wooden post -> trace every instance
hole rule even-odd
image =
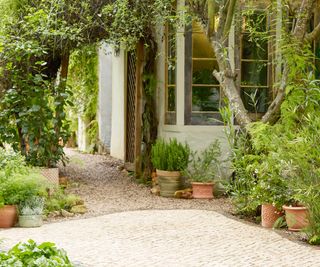
[[[135,174],[136,178],[140,178],[141,176],[141,158],[142,152],[141,154],[142,134],[142,90],[143,84],[142,86],[143,64],[144,58],[143,53],[144,55],[144,50],[143,43],[139,42],[137,46],[137,54],[136,77],[136,86],[135,109]]]

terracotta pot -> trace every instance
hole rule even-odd
[[[175,192],[182,189],[182,182],[181,175],[179,171],[170,171],[156,170],[158,183],[160,187],[160,196],[167,197],[174,197]]]
[[[299,231],[309,226],[308,214],[308,210],[306,207],[302,206],[285,206],[284,204],[283,209],[285,210],[286,220],[288,227],[289,231]]]
[[[261,211],[261,225],[266,228],[272,228],[274,224],[277,220],[279,218],[283,215],[283,212],[278,210],[276,207],[271,204],[262,204]]]
[[[193,194],[192,192],[193,198],[202,199],[212,199],[213,197],[213,191],[214,183],[207,183],[191,182]]]
[[[58,186],[59,184],[59,169],[57,168],[41,168],[41,174],[51,183]]]
[[[17,220],[17,210],[16,206],[12,205],[6,205],[1,208],[0,209],[0,228],[8,228],[12,227],[16,224]]]

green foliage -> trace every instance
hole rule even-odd
[[[28,168],[25,163],[22,156],[18,153],[13,152],[12,150],[8,150],[0,149],[0,185],[1,183],[0,192],[0,206],[7,205],[16,205],[34,196],[45,196],[46,192],[47,184],[44,178],[34,169]]]
[[[47,200],[45,204],[45,213],[47,214],[53,211],[58,211],[65,210],[70,211],[73,206],[79,205],[83,205],[83,201],[79,196],[65,193],[63,190],[55,190],[53,194]]]
[[[98,141],[98,123],[96,119],[96,115],[98,107],[98,54],[96,45],[89,45],[74,51],[71,55],[69,69],[68,84],[72,89],[73,95],[70,99],[74,105],[70,108],[69,117],[71,121],[77,121],[79,115],[83,117],[84,120],[89,122],[87,129],[86,129],[91,153],[97,145]],[[77,131],[77,128],[73,128],[72,131]]]
[[[70,267],[74,266],[70,261],[65,251],[61,249],[58,249],[54,243],[46,242],[38,245],[32,240],[27,241],[29,242],[23,243],[19,243],[12,248],[7,252],[0,252],[0,267],[18,266],[25,267]]]
[[[190,149],[188,144],[184,144],[179,143],[176,139],[170,139],[168,143],[162,139],[158,139],[152,147],[151,155],[152,159],[152,163],[155,168],[160,170],[171,171],[180,171],[184,170],[187,166],[189,161]]]
[[[221,177],[220,165],[221,163],[219,157],[221,157],[221,153],[220,144],[218,140],[212,143],[204,150],[200,153],[196,152],[191,153],[191,159],[189,164],[187,168],[183,172],[191,181],[198,182],[211,182]]]

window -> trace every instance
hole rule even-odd
[[[173,125],[176,124],[176,34],[174,28],[167,25],[166,28],[166,48],[165,46],[166,52],[166,75],[165,106],[165,124],[169,124]]]
[[[221,106],[221,93],[219,84],[212,74],[213,70],[218,68],[217,62],[211,45],[200,23],[194,21],[191,26],[187,27],[185,38],[185,120],[185,124],[204,125],[212,125],[221,124],[221,119],[219,109]]]
[[[267,17],[264,12],[255,11],[254,13],[246,14],[243,18],[241,50],[241,69],[240,73],[241,79],[240,94],[246,108],[250,113],[258,114],[262,114],[266,112],[269,104],[269,92],[270,84],[269,80],[270,74],[270,68],[268,62],[268,49],[267,26]]]

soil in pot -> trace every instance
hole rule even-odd
[[[308,214],[308,210],[306,207],[302,206],[282,206],[285,211],[286,220],[288,227],[289,231],[300,231],[304,228],[308,227],[309,225]]]
[[[157,170],[158,183],[160,187],[160,196],[167,197],[174,197],[175,192],[182,189],[182,181],[181,177],[180,172],[176,171],[167,171]]]
[[[8,228],[12,227],[16,224],[17,220],[17,210],[16,206],[12,205],[6,205],[1,208],[0,209],[0,228]]]
[[[20,215],[19,218],[19,226],[22,227],[28,228],[35,227],[40,227],[43,223],[42,215]]]
[[[212,183],[205,183],[191,182],[193,194],[192,192],[193,198],[202,199],[212,199],[213,197],[213,192],[214,184]]]
[[[266,228],[272,228],[275,222],[282,216],[283,216],[283,212],[278,210],[276,207],[271,204],[263,204],[261,208],[261,225]]]

